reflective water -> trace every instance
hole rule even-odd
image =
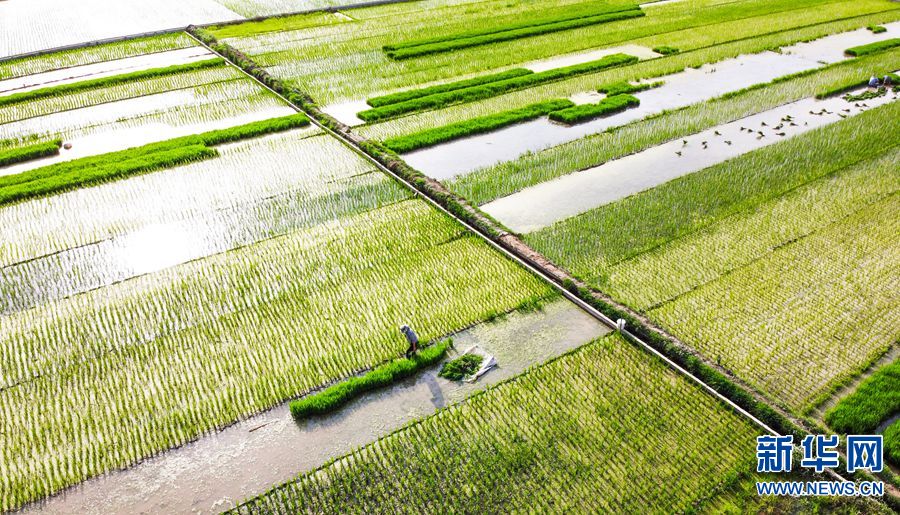
[[[650,188],[673,179],[717,164],[731,158],[822,126],[833,123],[894,100],[894,93],[864,102],[869,107],[859,107],[838,97],[823,100],[805,99],[709,129],[680,140],[673,141],[591,168],[536,185],[484,205],[482,209],[514,231],[524,233],[535,231],[561,220]],[[793,122],[781,122],[787,116],[792,117]]]

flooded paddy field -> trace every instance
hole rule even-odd
[[[897,76],[900,66],[900,4],[886,0],[691,0],[636,3],[625,0],[417,0],[347,8],[335,0],[189,0],[179,5],[86,4],[63,12],[40,0],[30,5],[0,1],[0,484],[0,511],[75,513],[464,512],[478,506],[501,512],[888,512],[884,498],[768,501],[750,493],[756,473],[754,437],[771,432],[876,431],[892,439],[897,410],[858,408],[894,360],[900,335],[898,206]],[[3,61],[10,48],[42,48],[81,38],[94,45]],[[171,24],[196,26],[180,32],[101,43],[99,37]],[[498,364],[475,382],[449,380],[447,373],[474,374],[490,357]],[[70,31],[59,31],[90,7],[101,13]],[[880,419],[869,428],[851,414],[877,411]],[[4,12],[19,16],[13,46]]]

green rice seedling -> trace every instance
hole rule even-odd
[[[884,87],[880,87],[873,91],[865,91],[861,93],[853,95],[849,94],[845,95],[844,99],[849,102],[858,102],[880,97],[881,97],[887,94],[887,89]]]
[[[596,90],[608,96],[613,96],[623,94],[630,94],[654,88],[663,85],[661,81],[650,83],[645,83],[633,84],[627,81],[621,81],[602,85]]]
[[[140,81],[153,78],[180,74],[198,70],[224,66],[224,61],[220,58],[207,59],[190,63],[138,71],[114,76],[91,79],[70,83],[42,88],[4,96],[0,96],[0,107],[43,99],[56,96],[65,96],[77,92],[94,89],[98,89],[125,83]]]
[[[0,167],[7,166],[18,163],[33,160],[58,154],[63,141],[58,139],[21,147],[4,150],[0,150]]]
[[[900,465],[900,421],[895,421],[883,432],[884,457],[888,460],[896,465]]]
[[[639,106],[640,102],[636,97],[626,94],[617,94],[619,95],[609,96],[595,104],[586,104],[575,106],[549,113],[549,118],[554,121],[570,125],[588,121],[615,113],[623,111],[631,107]]]
[[[415,327],[423,341],[431,341],[482,320],[488,314],[554,295],[545,284],[497,253],[459,225],[418,200],[408,200],[328,222],[28,310],[6,315],[0,331],[0,352],[5,364],[0,374],[0,414],[11,435],[0,440],[3,509],[10,509],[105,471],[121,467],[336,380],[346,378],[401,354],[406,345],[397,328],[404,322]],[[386,241],[385,234],[404,235]]]
[[[716,221],[709,225],[612,265],[599,263],[596,270],[603,276],[603,290],[637,309],[646,309],[671,301],[704,284],[749,264],[779,247],[813,234],[867,206],[871,206],[900,189],[900,178],[890,172],[900,153],[894,146],[890,151],[832,171],[793,188],[781,195]]]
[[[534,510],[541,512],[682,512],[701,507],[725,486],[751,469],[756,429],[657,360],[641,352],[615,334],[539,366],[387,436],[348,455],[274,488],[233,510],[243,514],[322,511],[363,512],[432,511],[436,505],[449,512],[465,511],[476,504],[487,503],[498,511]],[[684,467],[705,472],[701,474],[683,474]]]
[[[479,35],[472,34],[467,36],[454,35],[446,40],[422,44],[413,43],[395,46],[385,46],[385,52],[389,57],[399,60],[491,44],[567,30],[641,17],[645,15],[639,8],[629,10],[567,20],[500,31],[495,31],[487,34]]]
[[[134,175],[158,170],[193,161],[216,157],[219,153],[207,147],[246,138],[307,126],[309,121],[306,115],[297,115],[253,123],[242,126],[155,143],[122,151],[55,164],[8,176],[0,176],[0,205],[38,197]]]
[[[470,79],[459,81],[406,91],[393,94],[369,98],[366,103],[372,107],[379,107],[390,104],[394,104],[439,93],[461,89],[504,80],[534,73],[530,70],[522,68],[516,68],[506,71],[489,75],[477,77]]]
[[[302,16],[286,17],[280,16],[239,24],[232,24],[210,27],[210,30],[214,31],[218,39],[253,36],[267,33],[292,31],[347,22],[347,20],[335,15],[331,12],[315,12]],[[270,12],[273,14],[280,14],[286,12],[294,11],[298,9],[286,9],[286,10]]]
[[[367,121],[376,121],[422,110],[439,108],[459,102],[469,102],[499,95],[507,92],[539,85],[569,77],[586,74],[613,67],[625,65],[639,61],[636,57],[624,54],[613,54],[591,62],[563,67],[504,80],[431,95],[358,112],[357,117]]]
[[[900,37],[863,45],[849,48],[845,52],[846,54],[854,57],[858,57],[882,51],[900,46]]]
[[[900,411],[900,360],[882,367],[861,383],[853,393],[843,398],[825,414],[825,420],[832,429],[844,434],[869,434],[874,432],[881,423]]]
[[[483,361],[483,356],[472,354],[465,354],[457,358],[444,364],[438,375],[449,380],[458,381],[470,376],[479,370]]]
[[[335,411],[355,398],[369,391],[386,387],[442,360],[453,343],[449,340],[445,340],[426,347],[409,358],[402,358],[391,361],[359,376],[349,378],[325,389],[291,402],[290,407],[291,414],[298,419],[302,419]]]
[[[679,53],[680,51],[679,49],[674,47],[662,45],[663,46],[658,46],[653,48],[652,50],[657,53],[663,55],[671,55]]]
[[[488,132],[511,125],[534,119],[575,105],[567,99],[559,99],[532,105],[519,109],[496,114],[429,130],[410,135],[387,140],[383,143],[385,147],[399,153],[405,152],[434,145],[459,138]]]
[[[153,53],[192,47],[196,45],[196,41],[184,33],[178,33],[147,37],[52,53],[0,62],[0,79],[5,79],[21,77],[59,69],[139,56]]]
[[[868,25],[870,26],[865,27],[873,33],[876,34],[882,33],[887,31],[888,30],[884,27],[879,25]]]

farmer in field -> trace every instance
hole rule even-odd
[[[883,80],[883,84],[885,88],[891,88],[893,84],[892,83],[892,79],[890,75],[886,75]]]
[[[868,83],[868,86],[874,88],[878,88],[880,84],[878,77],[877,77],[873,75],[870,79]]]
[[[419,344],[418,338],[415,332],[407,325],[403,325],[400,330],[404,335],[409,343],[409,347],[406,351],[406,357],[408,358],[417,352],[418,342]]]

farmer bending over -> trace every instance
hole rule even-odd
[[[870,79],[868,83],[868,86],[874,88],[878,88],[880,84],[879,79],[875,76],[873,75]]]
[[[407,359],[417,352],[418,342],[418,338],[415,332],[407,325],[403,325],[400,330],[404,335],[409,343],[409,346],[406,352]]]

